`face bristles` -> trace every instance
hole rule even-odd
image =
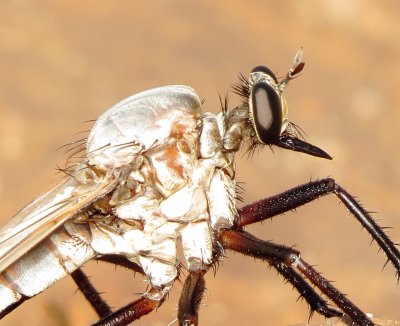
[[[232,84],[232,88],[233,92],[243,98],[245,102],[248,102],[251,90],[251,85],[248,79],[242,74],[240,74],[239,77],[239,82],[233,85]]]

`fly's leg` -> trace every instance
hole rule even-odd
[[[393,265],[396,270],[398,280],[400,276],[400,253],[396,246],[373,219],[369,212],[362,207],[355,199],[355,198],[337,184],[335,180],[331,178],[326,178],[301,185],[284,192],[275,196],[269,197],[245,206],[238,210],[239,215],[235,223],[237,228],[241,228],[247,225],[261,221],[296,208],[327,194],[334,193],[363,226],[369,233],[379,246],[385,253],[388,259]]]
[[[310,309],[310,319],[314,311],[328,318],[337,317],[342,317],[343,313],[335,309],[328,307],[327,303],[301,275],[291,266],[285,265],[278,261],[274,260],[268,260],[268,263],[277,270],[277,272],[283,276],[285,280],[291,283],[293,287],[297,290],[300,295],[300,297],[304,298],[309,305]]]
[[[103,318],[111,314],[112,312],[110,308],[106,302],[101,298],[100,293],[96,290],[87,277],[79,267],[71,275],[71,276],[75,282],[82,293],[89,302],[100,318]]]
[[[111,315],[112,311],[106,302],[101,298],[100,294],[91,283],[88,278],[83,272],[80,268],[71,273],[71,276],[77,285],[79,289],[91,305],[101,319]],[[144,273],[141,267],[122,256],[118,255],[104,255],[96,258],[98,260],[110,263],[127,268],[134,271],[139,273],[144,274]]]
[[[180,326],[198,326],[198,312],[199,308],[205,289],[204,270],[199,270],[197,271],[191,271],[187,278],[186,278],[180,298],[178,308],[178,320]]]
[[[359,325],[368,326],[373,326],[374,324],[367,316],[364,312],[363,312],[349,300],[327,280],[322,276],[311,266],[301,259],[299,252],[291,248],[258,239],[246,232],[242,231],[226,230],[220,232],[219,236],[219,240],[224,248],[238,252],[243,254],[249,256],[279,265],[283,265],[297,270],[326,296],[335,303],[337,307],[349,316],[353,321]]]
[[[119,309],[93,325],[99,326],[119,326],[128,325],[134,321],[151,312],[163,303],[170,287],[167,287],[162,289],[153,287],[139,299]],[[144,274],[144,272],[142,268],[125,257],[120,255],[104,255],[96,258],[98,260],[127,268],[137,273]]]
[[[304,298],[310,307],[310,317],[315,311],[320,314],[328,318],[335,317],[339,317],[343,316],[343,313],[337,310],[330,308],[325,300],[320,297],[320,296],[313,288],[293,267],[283,264],[279,261],[270,259],[268,261],[270,265],[276,269],[278,273],[282,275],[284,279],[291,283],[293,287],[297,290],[301,297]]]
[[[96,258],[97,260],[109,263],[123,267],[124,267],[133,271],[141,274],[145,274],[142,268],[138,265],[131,261],[125,257],[120,255],[116,255],[111,254],[107,255],[103,255]]]
[[[121,326],[128,325],[134,321],[151,312],[160,306],[164,301],[168,292],[170,287],[167,287],[162,289],[153,287],[149,291],[144,294],[137,300],[130,303],[124,307],[121,308],[107,317],[92,325],[95,326]]]

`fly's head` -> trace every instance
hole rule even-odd
[[[302,48],[296,54],[293,65],[283,80],[279,81],[273,72],[268,68],[264,66],[257,66],[252,70],[248,79],[240,75],[240,83],[234,86],[234,92],[238,94],[244,98],[244,106],[247,106],[249,117],[249,125],[251,130],[249,132],[250,143],[249,150],[253,151],[259,146],[266,145],[279,147],[305,153],[314,156],[327,159],[332,159],[331,156],[321,149],[299,138],[298,128],[288,120],[288,109],[286,100],[283,93],[290,80],[294,79],[302,70],[305,62],[301,62]]]

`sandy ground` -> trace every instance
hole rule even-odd
[[[77,5],[69,1],[1,1],[0,6],[0,181],[1,224],[8,219],[26,203],[60,179],[55,170],[56,163],[63,164],[64,154],[56,148],[76,138],[75,133],[89,128],[82,121],[93,119],[119,100],[142,90],[162,85],[182,83],[192,86],[205,100],[204,111],[219,111],[218,93],[225,94],[240,72],[247,74],[255,65],[266,64],[280,76],[284,76],[298,47],[304,47],[306,66],[302,75],[291,84],[286,93],[291,119],[306,131],[308,140],[329,152],[336,160],[325,161],[297,153],[266,149],[252,158],[240,157],[238,161],[238,179],[245,183],[244,199],[246,203],[284,190],[312,179],[331,176],[361,200],[375,215],[381,225],[394,227],[388,231],[395,242],[400,243],[400,210],[398,206],[400,191],[400,152],[398,142],[400,135],[400,79],[400,3],[394,0],[374,1],[209,1],[86,1]],[[398,319],[400,294],[391,265],[381,271],[386,259],[366,234],[335,197],[327,197],[298,210],[248,229],[261,238],[296,247],[304,259],[313,264],[364,310],[387,320]],[[262,263],[237,255],[229,254],[214,276],[211,272],[207,277],[207,291],[200,314],[201,325],[301,325],[309,320],[307,306],[290,287]],[[70,279],[65,279],[2,320],[0,325],[32,325],[86,325],[95,320],[95,316]],[[141,278],[119,268],[89,263],[85,269],[110,303],[117,307],[135,298],[146,287]],[[167,325],[175,319],[177,302],[181,286],[176,284],[167,303],[151,316],[143,318],[139,325]],[[325,320],[315,315],[310,324],[318,325]],[[230,105],[238,104],[238,98],[230,94]]]

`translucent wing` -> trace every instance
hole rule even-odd
[[[31,202],[14,216],[0,231],[0,273],[56,229],[85,208],[97,199],[102,197],[113,189],[115,186],[117,178],[106,175],[104,179],[99,182],[94,182],[89,185],[84,185],[71,176]]]

